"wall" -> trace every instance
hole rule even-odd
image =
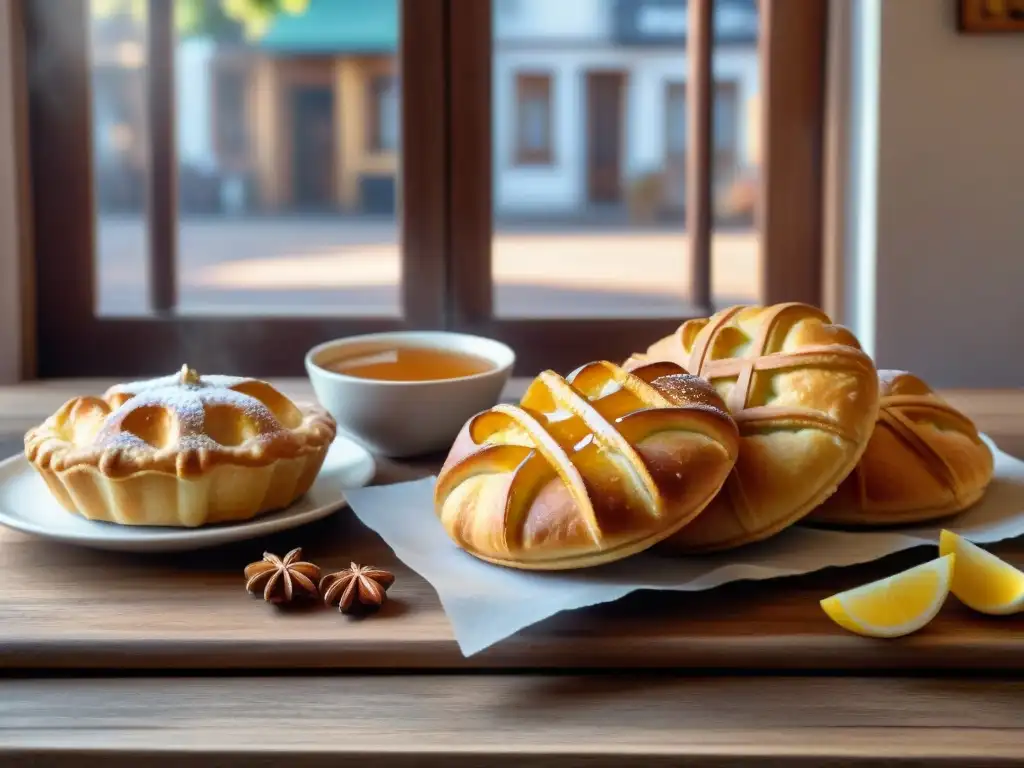
[[[338,135],[335,160],[339,202],[345,210],[358,211],[360,206],[360,179],[365,174],[398,175],[398,155],[392,151],[375,152],[370,149],[367,133],[370,123],[367,110],[375,107],[370,101],[370,89],[374,76],[395,75],[395,66],[390,59],[383,57],[365,57],[348,56],[337,58],[335,65],[337,82],[335,93],[335,124]]]
[[[895,2],[884,0],[881,4],[880,65],[878,116],[877,215],[875,281],[875,354],[879,366],[909,368],[928,378],[933,386],[1024,387],[1024,180],[1024,36],[966,36],[956,33],[952,3]]]
[[[610,32],[612,0],[575,0],[558,2],[553,0],[496,0],[494,7],[494,20],[495,38],[503,42],[513,42],[520,39],[533,41],[538,38],[547,37],[565,41],[601,40],[607,38]]]
[[[211,61],[214,46],[210,39],[191,38],[179,41],[175,60],[176,70],[177,141],[180,163],[211,171],[217,164],[212,142]]]
[[[253,138],[255,153],[256,175],[259,188],[260,204],[269,209],[275,209],[285,204],[285,195],[283,185],[285,169],[282,153],[276,151],[283,138],[282,115],[280,94],[281,82],[280,73],[275,61],[268,57],[262,57],[255,62],[247,103],[252,111],[246,122],[255,128]]]

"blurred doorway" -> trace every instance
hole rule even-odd
[[[296,206],[306,209],[326,209],[334,206],[335,95],[332,85],[296,85],[291,88],[292,114],[292,176],[294,200]]]
[[[587,100],[587,157],[588,201],[593,204],[621,203],[622,195],[623,111],[626,73],[619,71],[587,72],[586,96]]]

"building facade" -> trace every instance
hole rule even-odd
[[[494,158],[496,211],[509,215],[567,214],[612,206],[633,206],[641,216],[681,210],[685,199],[685,160],[687,108],[686,4],[684,0],[497,0],[495,8]],[[715,94],[715,174],[718,193],[724,195],[755,168],[759,85],[756,5],[744,0],[720,0],[716,9]]]
[[[281,15],[259,40],[244,45],[197,38],[181,41],[178,62],[180,142],[182,164],[216,168],[225,189],[223,206],[268,212],[297,210],[387,214],[395,212],[399,138],[399,97],[395,57],[399,24],[396,0],[312,0],[303,15]]]
[[[258,211],[334,210],[349,213],[392,214],[397,206],[400,94],[397,76],[398,0],[312,0],[302,16],[281,15],[261,39],[247,43],[194,36],[180,41],[176,60],[178,137],[183,210]],[[686,1],[680,0],[494,0],[494,203],[497,218],[584,217],[620,209],[641,218],[678,215],[684,209],[687,109]],[[716,192],[722,197],[756,172],[758,120],[757,14],[755,0],[718,0],[716,15],[714,130]],[[108,63],[93,79],[106,89],[94,97],[99,148],[110,167],[138,166],[142,110],[141,66],[122,71]],[[135,140],[130,158],[119,156],[112,139],[128,120]]]

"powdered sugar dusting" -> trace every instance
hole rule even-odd
[[[181,372],[151,379],[119,384],[112,387],[108,390],[108,394],[139,394],[148,390],[173,388],[177,389],[182,388],[227,389],[244,382],[253,381],[249,378],[223,375],[201,375],[199,385],[182,385],[182,376]]]
[[[262,441],[284,429],[269,408],[255,397],[237,391],[232,388],[255,380],[249,378],[220,375],[186,378],[183,373],[146,380],[121,384],[109,389],[106,396],[127,395],[131,397],[108,416],[97,438],[97,446],[127,449],[152,448],[144,439],[123,429],[124,420],[136,410],[152,407],[164,409],[172,414],[178,435],[177,446],[182,449],[194,449],[217,446],[216,441],[205,432],[206,409],[213,407],[225,407],[234,410],[255,429],[255,439]]]
[[[142,449],[151,447],[146,442],[137,436],[129,432],[109,432],[109,437],[101,432],[102,438],[102,445],[106,447],[121,449]]]

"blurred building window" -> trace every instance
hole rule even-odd
[[[715,84],[713,107],[713,135],[715,199],[720,200],[722,194],[728,194],[734,184],[740,166],[739,155],[740,144],[738,118],[739,98],[737,82],[731,81],[720,81]]]
[[[368,134],[370,141],[370,152],[393,152],[398,150],[400,133],[399,116],[399,89],[397,78],[392,75],[381,75],[372,79],[370,87],[370,107],[367,112],[372,122]]]
[[[666,104],[667,129],[666,134],[668,155],[675,157],[684,157],[686,149],[687,128],[686,91],[685,84],[680,82],[672,82],[667,85]]]
[[[552,133],[552,80],[549,74],[521,74],[516,75],[516,163],[520,165],[549,165],[553,163]]]
[[[240,67],[219,66],[215,68],[213,106],[215,146],[221,163],[229,167],[245,166],[248,149],[247,124],[247,100],[248,74],[246,70]]]
[[[723,149],[735,147],[738,140],[737,111],[738,105],[737,86],[735,82],[718,82],[715,87],[713,126],[715,147]]]
[[[685,82],[670,82],[666,84],[665,107],[666,120],[665,175],[665,209],[675,213],[683,210],[685,199],[686,156],[687,140],[687,96]]]

